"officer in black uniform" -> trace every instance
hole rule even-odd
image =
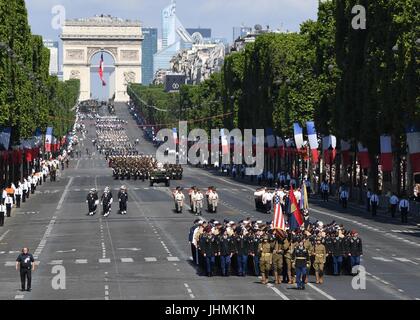
[[[27,279],[27,284],[26,291],[31,291],[31,279],[32,281],[31,272],[35,270],[34,269],[35,265],[33,256],[29,253],[29,249],[25,247],[19,255],[16,260],[16,270],[20,270],[21,286],[21,291],[25,291],[25,284]]]
[[[352,275],[354,275],[353,271],[353,267],[360,265],[360,258],[363,254],[362,243],[362,241],[358,234],[355,230],[352,230],[351,235],[347,242],[347,246],[346,249],[347,253],[350,258],[351,266],[351,271]]]
[[[118,194],[119,204],[119,213],[123,215],[126,214],[128,197],[126,187],[124,186],[122,186]]]
[[[332,240],[331,247],[331,251],[333,262],[333,271],[335,276],[336,276],[340,275],[341,271],[341,267],[343,262],[344,248],[344,243],[342,238],[340,238],[338,232],[336,232],[335,236]]]
[[[204,232],[200,240],[200,246],[203,257],[205,262],[206,274],[208,277],[212,277],[213,273],[213,269],[215,264],[215,257],[218,253],[218,248],[219,246],[217,237],[211,234],[211,228],[209,225],[204,231]]]
[[[96,214],[96,212],[98,201],[98,197],[96,189],[92,188],[87,196],[86,202],[87,202],[89,211],[88,215],[92,216],[92,215]]]
[[[224,276],[228,277],[230,273],[230,269],[231,261],[232,257],[235,252],[235,246],[233,238],[229,236],[226,230],[225,229],[219,240],[219,250],[220,256],[221,270],[222,276]]]
[[[106,217],[110,214],[112,202],[113,202],[113,197],[109,187],[106,187],[101,197],[101,203],[103,207],[103,216]]]
[[[305,247],[304,246],[304,242],[305,241],[301,240],[298,245],[295,249],[292,255],[293,262],[295,266],[296,271],[296,275],[297,289],[299,290],[303,290],[305,289],[305,285],[304,278],[305,277],[307,273],[307,269],[310,265],[310,258],[309,253]]]

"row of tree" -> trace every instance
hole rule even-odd
[[[247,45],[244,50],[226,56],[222,72],[213,74],[210,79],[196,86],[183,86],[178,95],[173,95],[173,99],[155,99],[152,91],[157,92],[157,88],[148,88],[135,85],[132,89],[140,96],[148,94],[150,100],[145,101],[169,112],[164,112],[147,107],[149,118],[158,123],[172,122],[178,119],[186,119],[204,129],[221,127],[232,128],[274,128],[276,134],[283,137],[293,137],[293,123],[297,122],[304,127],[306,121],[314,120],[319,134],[324,135],[335,134],[338,142],[343,139],[351,142],[354,151],[358,141],[368,148],[372,165],[369,171],[370,183],[374,189],[378,184],[377,156],[380,152],[380,136],[384,134],[392,135],[395,171],[400,173],[401,156],[406,153],[406,126],[420,125],[418,52],[419,48],[420,28],[418,24],[420,2],[413,0],[333,0],[319,2],[318,20],[303,22],[299,33],[271,33],[258,36],[255,42]],[[363,28],[363,11],[358,12],[359,16],[351,12],[355,5],[362,5],[366,13],[366,28]],[[392,179],[396,185],[402,176],[395,174]],[[353,22],[359,19],[361,29]],[[223,117],[209,118],[216,115]]]
[[[50,54],[48,49],[44,47],[42,37],[32,34],[28,21],[27,12],[24,0],[0,0],[0,126],[12,128],[11,145],[19,144],[20,139],[30,138],[38,127],[44,132],[47,126],[54,126],[54,135],[60,137],[67,133],[72,128],[75,114],[73,108],[77,102],[79,94],[79,80],[60,82],[57,77],[49,75]]]

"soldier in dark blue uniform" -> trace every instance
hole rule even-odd
[[[259,253],[259,245],[262,241],[261,237],[258,233],[250,232],[249,241],[249,252],[252,257],[253,264],[254,270],[254,275],[259,277],[260,273],[259,262],[260,258]]]
[[[103,216],[106,217],[110,214],[111,208],[111,207],[113,200],[112,194],[109,187],[106,187],[103,194],[102,195],[101,199],[101,203],[103,207]]]
[[[225,230],[219,240],[219,250],[220,258],[221,270],[222,276],[229,276],[230,272],[231,259],[233,255],[235,252],[235,247],[234,240],[228,234],[226,230]]]
[[[236,242],[237,264],[237,268],[238,276],[246,276],[247,272],[247,264],[249,252],[249,240],[246,231],[239,231],[240,233],[236,237]]]
[[[88,215],[92,216],[92,215],[96,214],[96,212],[98,201],[98,196],[96,190],[97,189],[92,188],[88,194],[87,197],[86,201],[88,205],[88,209],[89,211]]]
[[[304,278],[305,277],[307,273],[307,269],[310,264],[310,258],[309,253],[305,247],[304,246],[304,242],[305,241],[301,240],[298,245],[293,252],[292,257],[294,265],[296,271],[296,275],[297,289],[299,290],[303,290],[305,289],[305,285]]]
[[[331,244],[331,251],[333,262],[333,274],[336,276],[340,275],[341,271],[341,268],[343,260],[344,250],[344,246],[343,239],[339,237],[338,231],[333,239],[332,237]]]
[[[350,258],[351,269],[351,273],[354,274],[352,269],[356,266],[360,265],[360,258],[363,254],[362,244],[362,240],[359,238],[358,234],[354,229],[351,233],[351,237],[349,238],[347,242],[347,246],[346,250],[348,255]]]
[[[127,208],[127,204],[128,198],[127,191],[125,186],[122,186],[118,194],[119,204],[119,213],[123,215],[126,214]]]
[[[206,274],[208,277],[212,277],[213,273],[213,270],[215,262],[215,257],[218,253],[218,248],[219,246],[217,237],[211,234],[211,227],[207,227],[204,231],[204,232],[200,240],[200,246],[203,257],[205,262]]]

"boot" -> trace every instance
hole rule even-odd
[[[279,277],[277,272],[274,272],[275,284],[280,284]]]
[[[263,271],[261,274],[261,282],[262,284],[266,284],[266,281],[265,283],[266,279],[265,274]]]
[[[293,279],[291,273],[291,271],[289,271],[287,272],[288,278],[288,284],[293,284]]]
[[[316,280],[316,284],[319,284],[320,283],[319,274],[318,272],[315,272]]]

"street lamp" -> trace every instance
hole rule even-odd
[[[282,79],[278,79],[274,81],[274,84],[278,86],[280,86],[282,83],[283,82]]]
[[[332,72],[334,68],[335,67],[331,64],[329,64],[328,67],[329,72]]]
[[[396,52],[398,51],[399,47],[398,48],[398,43],[396,43],[392,48],[393,51]]]
[[[291,81],[288,77],[286,80],[286,84],[290,84],[291,82]]]

